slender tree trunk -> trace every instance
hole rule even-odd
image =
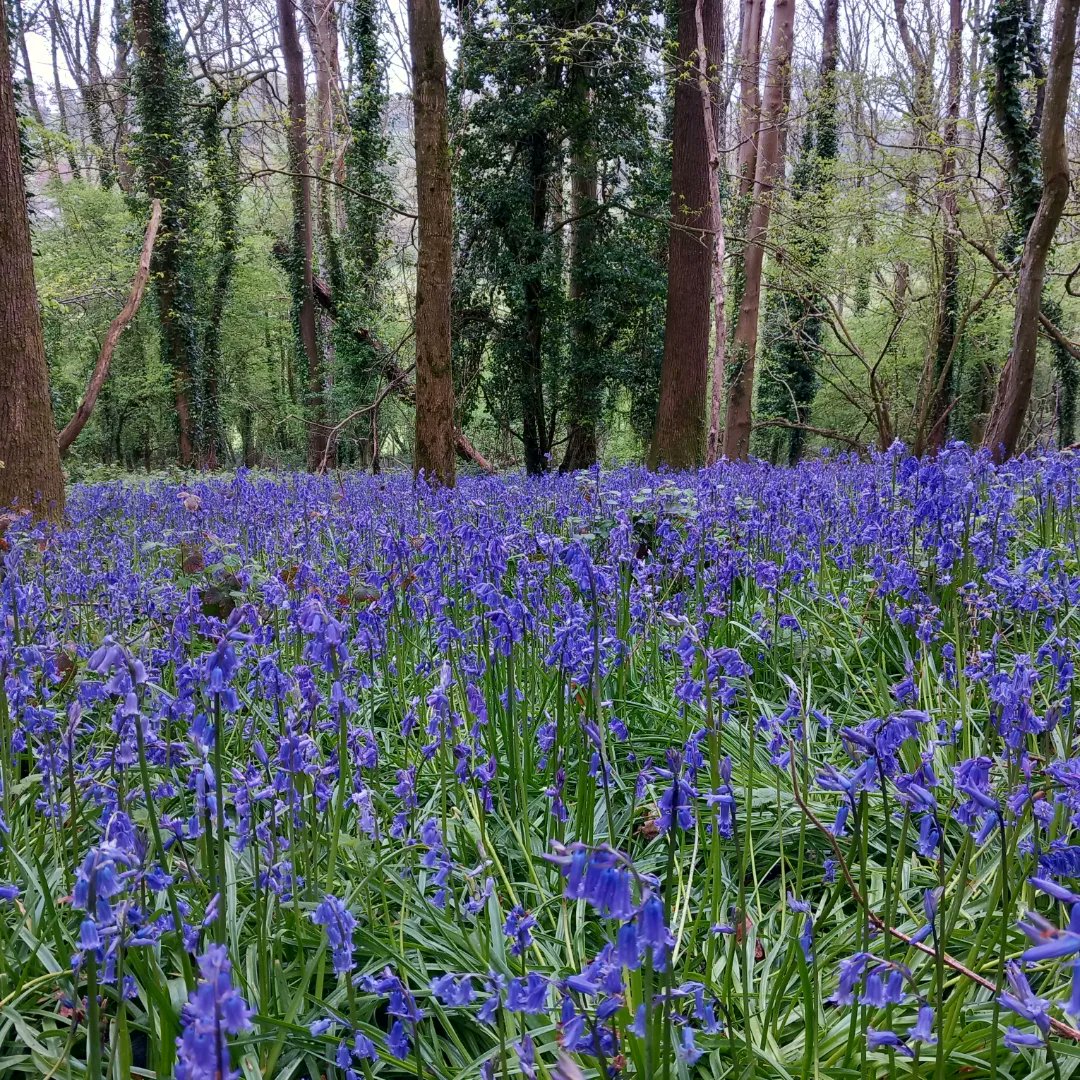
[[[37,301],[18,125],[5,18],[0,18],[0,359],[0,507],[20,506],[52,519],[61,517],[64,509],[64,487],[52,411],[43,336]]]
[[[925,449],[932,453],[944,446],[948,432],[948,420],[954,381],[952,377],[959,313],[959,258],[958,205],[956,185],[956,159],[961,98],[963,51],[963,17],[961,0],[949,0],[950,21],[947,54],[947,77],[948,99],[943,133],[940,178],[941,202],[944,225],[942,244],[942,272],[929,395],[929,408],[920,437],[925,433]]]
[[[11,6],[13,29],[17,36],[17,41],[22,64],[23,81],[26,91],[27,103],[36,122],[44,129],[46,126],[37,91],[28,47],[26,23],[22,0],[12,0]],[[44,139],[44,156],[47,168],[54,178],[59,179],[56,157],[51,140]]]
[[[301,345],[307,364],[307,462],[309,470],[316,471],[324,458],[327,447],[327,430],[321,358],[319,350],[314,294],[312,193],[307,135],[304,59],[295,17],[292,0],[277,0],[277,6],[281,45],[285,67],[289,116],[288,137],[290,167],[292,174],[293,223],[292,278]]]
[[[1041,198],[1025,242],[1020,266],[1011,350],[1000,377],[983,442],[998,462],[1009,458],[1016,450],[1030,401],[1037,351],[1039,320],[1047,258],[1070,191],[1069,161],[1065,139],[1065,126],[1076,45],[1077,18],[1080,0],[1059,0],[1055,10],[1050,60],[1040,127],[1040,143],[1043,179]]]
[[[129,105],[130,11],[126,0],[114,0],[113,11],[113,33],[115,45],[115,66],[113,80],[115,87],[111,105],[113,115],[114,131],[112,154],[116,164],[117,184],[124,193],[129,195],[134,191],[135,183],[134,170],[129,153],[128,141],[129,137]]]
[[[414,473],[424,472],[427,481],[453,487],[455,479],[454,395],[451,354],[452,219],[446,71],[439,0],[407,0],[413,83],[415,148],[418,206],[418,254],[416,300],[416,412]]]
[[[753,192],[757,157],[761,101],[760,96],[760,52],[766,0],[743,0],[742,17],[738,62],[739,96],[739,136],[736,175],[736,196],[745,201]]]
[[[530,137],[528,142],[532,232],[530,242],[536,246],[537,256],[531,259],[528,274],[523,287],[525,336],[521,384],[523,439],[526,472],[530,475],[540,475],[547,471],[548,432],[544,404],[543,364],[544,324],[544,284],[539,252],[543,239],[548,210],[549,186],[548,181],[549,153],[547,131],[537,130]]]
[[[677,38],[678,46],[672,144],[671,224],[668,241],[668,289],[658,411],[649,459],[651,469],[664,465],[679,469],[700,465],[705,452],[714,241],[717,213],[710,182],[710,160],[705,111],[702,106],[699,76],[701,65],[713,66],[722,46],[722,12],[719,0],[702,0],[702,30],[707,56],[699,59],[696,0],[679,0]]]
[[[904,233],[909,232],[917,213],[920,189],[920,160],[936,128],[931,116],[934,95],[932,54],[912,30],[907,15],[907,0],[894,0],[894,10],[898,31],[912,71],[912,92],[909,100],[912,116],[912,163],[905,181]],[[906,260],[898,260],[894,267],[893,302],[895,310],[899,313],[907,303],[912,269]]]
[[[706,459],[710,465],[719,458],[722,441],[722,418],[724,403],[727,334],[726,321],[725,256],[726,249],[720,173],[721,161],[718,140],[725,126],[725,106],[719,92],[726,46],[722,2],[720,2],[720,14],[715,56],[710,56],[704,23],[703,0],[695,0],[695,24],[699,90],[709,162],[709,191],[714,221],[712,280],[714,321],[710,381],[710,409]]]
[[[782,126],[786,124],[788,75],[793,45],[794,0],[775,0],[772,34],[762,113],[754,189],[754,199],[743,257],[743,288],[733,340],[731,360],[733,367],[729,390],[724,437],[724,454],[730,459],[745,459],[749,453],[752,422],[752,407],[764,256],[775,185],[780,175],[782,164],[780,152]]]
[[[759,146],[761,101],[760,82],[761,46],[766,0],[742,0],[739,52],[737,62],[739,90],[738,136],[733,198],[730,215],[733,238],[733,265],[729,293],[733,310],[738,311],[745,285],[745,262],[743,256],[751,209]]]
[[[105,132],[103,120],[105,84],[100,64],[101,0],[91,0],[87,25],[87,74],[82,94],[87,113],[89,131],[93,145],[93,153],[97,167],[99,183],[106,189],[115,181],[115,169],[110,148],[106,144]]]
[[[59,129],[66,145],[66,155],[71,177],[76,179],[80,178],[80,167],[71,135],[67,114],[65,91],[60,79],[58,61],[58,30],[55,24],[55,16],[49,15],[51,69],[53,82],[53,92],[56,101]]]

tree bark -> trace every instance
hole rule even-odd
[[[963,13],[961,0],[949,0],[950,21],[947,54],[947,80],[948,96],[942,143],[942,162],[940,172],[941,204],[944,223],[942,242],[942,273],[929,392],[929,409],[918,437],[925,440],[925,449],[931,453],[938,451],[946,441],[953,380],[952,375],[959,311],[959,259],[958,204],[956,185],[956,159],[961,98]]]
[[[454,442],[454,397],[451,351],[452,219],[446,71],[439,0],[408,0],[409,39],[412,65],[418,221],[418,254],[416,300],[416,389],[414,474],[423,472],[428,482],[453,487],[455,479]]]
[[[754,188],[754,199],[743,257],[743,287],[730,358],[733,368],[728,397],[724,437],[724,454],[730,459],[745,459],[749,453],[763,263],[773,198],[773,190],[781,171],[781,131],[787,120],[787,100],[788,76],[793,44],[794,0],[775,0],[772,35],[761,120]]]
[[[671,224],[668,241],[668,287],[658,412],[648,462],[651,469],[664,465],[682,470],[701,464],[705,449],[714,242],[718,209],[711,190],[709,144],[699,81],[699,67],[715,65],[722,46],[722,13],[720,0],[701,0],[702,30],[707,56],[699,59],[696,0],[679,0],[677,39],[678,72],[675,93],[672,147]]]
[[[760,50],[764,18],[765,0],[744,0],[743,4],[738,66],[740,102],[739,107],[739,138],[736,174],[737,182],[736,193],[738,198],[747,200],[753,191],[758,145],[760,110]]]
[[[695,0],[695,25],[698,67],[698,81],[709,162],[709,189],[714,221],[712,280],[714,318],[713,349],[711,362],[709,427],[706,459],[709,464],[715,463],[719,455],[722,441],[721,420],[724,404],[727,332],[726,320],[725,259],[725,237],[720,174],[721,161],[718,140],[725,126],[722,116],[724,107],[718,93],[718,82],[722,69],[726,45],[722,8],[715,56],[710,56],[705,34],[703,6],[702,0]]]
[[[522,412],[523,445],[526,471],[529,475],[540,475],[548,470],[547,455],[550,437],[547,427],[544,403],[543,354],[545,318],[543,274],[541,256],[549,199],[549,140],[546,130],[536,130],[530,134],[526,148],[528,152],[532,232],[529,242],[532,255],[523,259],[528,267],[528,275],[523,285],[523,304],[524,338],[520,388]]]
[[[314,294],[312,194],[308,153],[304,61],[292,0],[277,0],[280,40],[285,65],[288,108],[288,142],[290,165],[292,173],[293,228],[292,277],[300,340],[307,364],[307,462],[309,470],[316,471],[325,455],[327,434],[322,368],[318,340]]]
[[[0,507],[27,508],[44,517],[58,519],[64,511],[64,484],[57,447],[43,337],[34,278],[31,242],[9,50],[5,18],[0,18]]]
[[[1059,0],[1055,12],[1051,51],[1040,130],[1043,189],[1034,218],[1026,237],[1020,267],[1010,354],[1002,370],[983,441],[998,463],[1015,454],[1029,405],[1036,359],[1042,295],[1047,259],[1070,189],[1069,163],[1065,139],[1065,126],[1076,44],[1077,19],[1080,0]]]
[[[61,456],[65,455],[90,418],[101,390],[107,378],[113,353],[122,334],[136,314],[141,304],[150,272],[152,255],[162,217],[162,205],[156,198],[152,205],[152,211],[138,265],[128,298],[122,310],[112,322],[108,330],[85,394],[75,413],[58,435],[58,448]]]
[[[569,296],[571,315],[571,357],[566,404],[568,431],[567,446],[559,469],[563,473],[589,468],[597,461],[597,427],[602,401],[602,384],[599,376],[597,326],[592,308],[590,261],[596,257],[592,249],[595,241],[599,193],[591,83],[591,66],[587,58],[578,56],[571,68],[569,91],[571,102],[573,127],[570,139],[570,214],[571,218]],[[586,25],[595,14],[595,6],[591,5],[580,12],[579,25]]]

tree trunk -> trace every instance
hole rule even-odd
[[[13,0],[11,7],[11,19],[10,24],[17,37],[23,72],[23,81],[26,91],[27,103],[36,122],[44,129],[46,126],[37,92],[28,46],[25,16],[21,0]],[[55,154],[50,139],[45,138],[43,150],[47,167],[54,178],[59,178]]]
[[[773,189],[781,172],[782,163],[780,158],[781,130],[787,121],[787,100],[788,74],[793,44],[794,0],[775,0],[772,33],[759,137],[753,205],[743,256],[743,286],[730,361],[733,367],[728,398],[724,438],[724,454],[730,459],[745,459],[749,454],[752,419],[752,408],[763,264],[772,204]]]
[[[454,438],[454,395],[451,354],[452,216],[446,73],[439,0],[407,0],[413,84],[418,221],[418,253],[416,301],[416,412],[414,474],[423,472],[427,481],[453,487],[455,479]]]
[[[711,190],[709,144],[698,76],[702,64],[706,70],[717,62],[722,46],[722,12],[719,0],[702,0],[702,27],[707,56],[699,60],[696,0],[679,0],[677,37],[679,70],[675,91],[672,148],[671,226],[668,241],[668,284],[664,342],[657,419],[649,457],[649,467],[690,468],[701,464],[705,448],[714,243],[717,211]]]
[[[525,335],[521,383],[523,439],[526,472],[530,475],[540,475],[547,471],[548,432],[544,404],[543,364],[544,312],[544,283],[540,256],[547,217],[549,188],[548,180],[549,152],[547,131],[539,130],[532,133],[528,145],[532,232],[531,243],[535,245],[536,256],[530,260],[528,275],[523,286],[524,327]]]
[[[715,55],[710,56],[704,23],[703,0],[695,0],[695,25],[699,90],[709,161],[709,190],[714,222],[712,280],[714,323],[710,381],[710,407],[706,460],[713,465],[719,456],[722,442],[722,417],[724,402],[727,335],[726,320],[725,261],[725,237],[720,174],[721,162],[718,141],[724,129],[724,106],[719,91],[719,81],[722,71],[726,46],[722,6]]]
[[[80,178],[80,167],[71,136],[67,113],[65,91],[60,79],[58,61],[58,29],[54,19],[51,15],[49,19],[51,67],[54,97],[56,101],[59,129],[66,145],[66,156],[71,177],[76,179]]]
[[[758,148],[760,110],[760,50],[766,0],[744,0],[738,62],[740,96],[739,117],[739,137],[736,175],[737,181],[736,194],[739,199],[747,200],[753,192]]]
[[[586,57],[576,57],[570,72],[570,92],[573,128],[570,137],[570,215],[571,219],[569,297],[571,321],[571,352],[566,404],[569,441],[559,470],[563,473],[592,467],[597,461],[597,425],[602,403],[596,317],[592,309],[590,261],[596,258],[594,250],[599,193],[592,96],[590,87],[591,67]],[[587,24],[596,12],[591,5],[578,20],[579,25]]]
[[[87,113],[89,131],[93,145],[93,153],[97,166],[99,183],[104,188],[110,188],[115,179],[115,170],[110,148],[106,146],[103,118],[105,84],[100,64],[101,0],[91,0],[87,28],[87,72],[85,85],[81,89]]]
[[[745,266],[743,254],[749,221],[759,148],[761,99],[760,86],[761,43],[766,0],[742,0],[739,53],[737,62],[740,100],[738,119],[738,135],[734,192],[730,215],[733,237],[733,266],[729,291],[733,310],[738,311],[745,286]],[[717,428],[721,426],[717,416]]]
[[[1024,245],[1017,290],[1012,345],[1008,359],[1002,370],[983,441],[997,462],[1003,461],[1015,453],[1029,405],[1036,360],[1041,305],[1047,258],[1069,193],[1070,180],[1065,128],[1076,43],[1077,18],[1080,0],[1059,0],[1055,12],[1051,51],[1040,128],[1040,144],[1043,180],[1042,194]]]
[[[292,173],[293,237],[292,263],[293,303],[297,313],[300,341],[307,367],[307,462],[309,470],[316,471],[324,458],[327,442],[324,393],[313,290],[313,236],[312,195],[307,137],[304,59],[297,28],[292,0],[277,0],[277,7],[281,44],[285,67],[289,116],[288,137],[290,169]]]
[[[111,101],[114,124],[114,132],[112,153],[115,160],[118,187],[127,195],[131,195],[135,188],[134,170],[129,153],[128,140],[130,29],[130,14],[127,4],[121,0],[115,0],[113,7],[113,32],[115,55],[115,67],[112,81],[115,88]]]
[[[956,159],[961,98],[963,13],[961,0],[949,0],[950,23],[947,56],[947,78],[948,96],[946,116],[943,131],[940,183],[943,220],[941,292],[938,307],[928,411],[919,438],[925,433],[925,449],[933,454],[944,445],[948,432],[948,419],[953,391],[953,371],[959,313],[959,257],[958,206],[956,184]]]
[[[64,510],[64,484],[56,441],[42,329],[37,301],[18,125],[5,20],[0,17],[0,358],[0,507],[18,506],[50,518],[59,519]]]
[[[160,236],[154,252],[151,273],[154,280],[160,327],[161,356],[172,374],[177,421],[178,455],[182,467],[197,466],[206,439],[214,436],[204,428],[205,394],[198,338],[195,331],[195,266],[189,235],[192,224],[190,162],[183,115],[186,69],[167,17],[165,0],[133,0],[131,19],[137,58],[133,81],[136,110],[139,120],[139,161],[143,188],[151,198],[161,199],[163,212]]]

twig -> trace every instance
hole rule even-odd
[[[795,801],[807,818],[825,837],[835,857],[853,898],[873,926],[925,954],[936,959],[938,954],[934,949],[922,942],[915,941],[908,935],[894,927],[887,925],[884,919],[872,909],[855,882],[839,844],[829,829],[806,803],[800,791],[795,770],[795,745],[789,740],[789,767]],[[996,995],[1002,992],[995,984],[943,951],[941,957],[943,963],[952,970],[966,977]],[[1053,1018],[1049,1018],[1050,1029],[1062,1037],[1080,1042],[1080,1031]]]

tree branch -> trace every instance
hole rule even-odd
[[[58,435],[58,443],[61,456],[65,455],[90,418],[100,392],[107,378],[113,354],[120,337],[135,316],[141,304],[149,276],[152,254],[162,217],[162,207],[159,200],[154,199],[150,218],[136,272],[127,301],[121,311],[112,322],[108,330],[84,396],[72,417]]]

